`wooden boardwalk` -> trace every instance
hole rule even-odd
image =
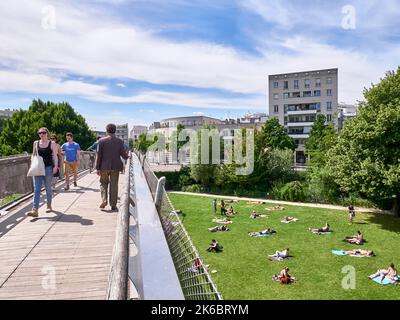
[[[39,211],[39,218],[26,217],[12,229],[0,238],[0,299],[105,299],[107,290],[109,274],[114,243],[117,218],[117,212],[101,211],[98,207],[100,203],[99,177],[93,173],[84,176],[79,180],[77,189],[73,187],[68,191],[59,191],[53,199],[53,212],[45,214],[46,204],[42,205]],[[119,186],[119,193],[121,194],[123,178],[121,174]]]

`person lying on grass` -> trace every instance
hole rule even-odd
[[[212,252],[221,252],[223,248],[215,239],[213,239],[207,250],[207,251]]]
[[[276,233],[276,231],[274,230],[270,230],[272,229],[268,228],[261,231],[257,232],[249,232],[248,235],[252,237],[256,236],[269,235]]]
[[[343,240],[349,243],[360,245],[364,243],[365,239],[364,241],[363,234],[360,232],[362,231],[357,231],[357,234],[353,236],[349,237],[347,237]]]
[[[227,231],[231,230],[225,225],[221,225],[223,226],[217,226],[210,228],[207,229],[211,232],[223,231]]]
[[[374,274],[368,277],[371,279],[371,280],[379,276],[381,276],[380,282],[382,282],[385,277],[393,281],[398,281],[399,279],[397,272],[397,270],[392,262],[391,264],[387,270],[385,269],[381,269],[379,270]]]
[[[284,210],[285,208],[283,206],[279,205],[276,206],[264,209],[269,211]]]
[[[223,218],[225,219],[213,219],[212,222],[214,222],[224,224],[230,224],[234,222],[232,221],[228,218]]]
[[[298,219],[293,217],[287,216],[286,216],[280,221],[283,222],[294,222],[298,220]]]
[[[262,201],[248,201],[247,204],[251,205],[255,205],[266,204],[266,202]]]
[[[280,275],[274,275],[272,278],[273,280],[278,281],[282,284],[289,284],[296,281],[297,279],[288,273],[289,269],[288,267],[284,267],[279,274]]]
[[[289,248],[284,249],[286,250],[281,251],[277,251],[272,255],[267,255],[272,258],[276,258],[278,260],[282,260],[289,257]]]
[[[349,255],[353,255],[366,257],[370,257],[375,256],[375,254],[372,250],[354,249],[352,250],[346,251],[342,251],[345,253]]]
[[[266,215],[258,213],[254,210],[253,211],[250,216],[251,219],[262,218],[268,218],[268,215]]]
[[[330,231],[330,225],[326,222],[325,226],[321,228],[317,229],[315,229],[309,228],[310,231],[314,233],[325,233]]]

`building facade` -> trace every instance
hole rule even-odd
[[[295,164],[300,165],[305,165],[306,158],[304,145],[309,136],[313,124],[318,114],[325,114],[327,123],[333,123],[337,129],[338,125],[338,68],[327,69],[300,72],[269,75],[269,116],[279,119],[279,123],[285,127],[285,131],[296,141],[296,148],[294,158]]]
[[[338,122],[338,130],[341,130],[343,127],[345,122],[350,119],[356,117],[358,112],[358,105],[353,105],[340,102],[338,106],[338,112],[337,116]]]
[[[12,109],[14,110],[9,109],[9,108],[1,110],[0,111],[0,119],[4,119],[9,118],[11,117],[13,113],[17,112],[19,110]]]
[[[128,147],[129,143],[129,137],[128,124],[125,124],[121,125],[116,125],[116,137],[121,139]]]
[[[133,141],[137,141],[140,135],[145,134],[148,132],[148,127],[146,126],[139,125],[134,125],[132,128],[131,132],[130,130],[130,139]]]

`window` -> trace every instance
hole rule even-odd
[[[332,120],[332,115],[331,114],[327,114],[326,118],[327,120],[327,122],[331,122]]]
[[[328,84],[332,84],[332,78],[330,77],[329,76],[326,80],[327,85]]]
[[[310,88],[310,80],[309,79],[305,79],[305,88]]]
[[[284,89],[288,89],[288,81],[284,81]]]
[[[316,87],[321,87],[321,80],[322,79],[318,78],[316,80]]]
[[[279,98],[279,94],[278,93],[274,93],[274,97],[273,95],[274,100],[278,100]]]
[[[301,97],[301,96],[300,92],[293,92],[292,95],[293,98],[297,98]]]
[[[332,96],[332,89],[327,89],[327,96]]]
[[[274,88],[278,88],[279,86],[277,81],[275,81],[274,84]]]
[[[303,97],[311,97],[311,91],[304,91],[303,93]]]
[[[314,96],[321,96],[321,90],[314,90]]]
[[[289,99],[289,93],[284,93],[283,96],[284,99]]]
[[[294,89],[299,89],[299,80],[294,80]]]
[[[327,111],[332,111],[332,102],[327,102]]]
[[[279,105],[274,105],[274,113],[279,113]]]

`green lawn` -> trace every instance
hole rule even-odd
[[[169,194],[176,209],[181,209],[183,222],[206,264],[210,264],[210,270],[216,269],[217,273],[211,274],[225,300],[226,299],[400,299],[400,286],[381,286],[367,278],[379,268],[387,268],[392,261],[400,271],[400,219],[391,216],[370,214],[357,214],[353,225],[348,224],[346,211],[291,206],[287,206],[285,211],[269,212],[263,209],[274,205],[247,205],[245,200],[233,205],[234,209],[240,213],[233,218],[233,224],[229,225],[231,231],[211,233],[206,229],[218,224],[211,222],[214,217],[212,206],[212,198],[207,197]],[[334,256],[330,250],[350,250],[355,248],[374,250],[377,256],[370,258],[361,258],[346,256]],[[271,280],[271,276],[278,273],[284,265],[290,267],[290,274],[298,278],[298,282],[292,285],[282,285]],[[356,290],[342,288],[342,279],[347,275],[342,272],[342,268],[351,265],[356,269]],[[289,246],[293,259],[281,262],[267,261],[267,255]],[[342,241],[343,237],[355,234],[360,229],[368,243],[362,246],[351,245]],[[268,237],[252,238],[246,234],[250,231],[259,231],[267,227],[277,230],[277,234]],[[327,221],[334,232],[330,235],[314,235],[308,231],[308,227],[318,228],[323,226]],[[214,237],[224,248],[223,253],[211,253],[205,251],[208,245]],[[250,219],[249,215],[253,209],[269,215],[270,219]],[[285,214],[299,218],[298,222],[284,224],[279,221]]]

